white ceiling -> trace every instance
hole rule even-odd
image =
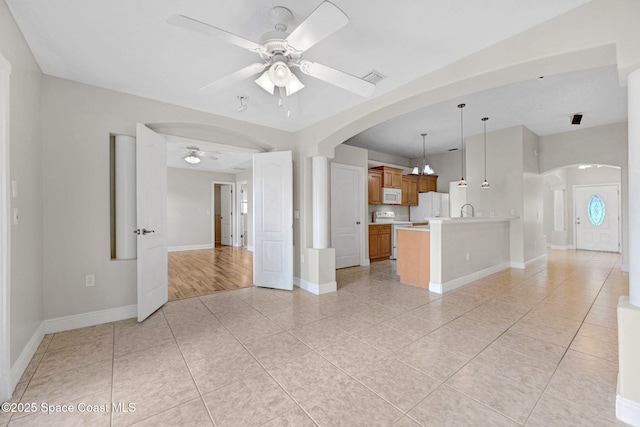
[[[252,156],[261,150],[227,145],[223,144],[163,134],[167,141],[167,166],[177,168],[205,171],[209,171],[236,174],[248,169],[252,169]],[[191,148],[196,148],[201,162],[194,165],[188,163],[183,159],[191,152]]]
[[[572,73],[546,77],[476,93],[424,108],[375,126],[351,138],[347,144],[410,158],[422,157],[422,133],[426,132],[426,155],[448,151],[461,146],[460,111],[456,105],[464,103],[464,136],[483,133],[482,117],[488,117],[487,132],[522,125],[541,136],[625,121],[627,117],[627,89],[619,86],[616,66],[609,66]],[[571,116],[576,113],[584,114],[580,126],[571,124]]]
[[[264,33],[271,30],[268,14],[272,6],[285,6],[294,13],[293,29],[320,4],[320,0],[183,0],[113,0],[105,1],[67,0],[5,0],[15,18],[44,73],[54,76],[162,101],[287,131],[297,131],[365,102],[372,101],[297,72],[306,87],[290,100],[300,109],[291,119],[277,105],[278,98],[260,89],[251,78],[213,94],[198,92],[199,88],[257,61],[258,55],[219,40],[168,24],[167,19],[174,14],[183,14],[255,41]],[[410,0],[401,5],[387,0],[333,0],[350,18],[350,23],[305,52],[304,57],[358,76],[375,69],[388,77],[377,85],[372,98],[378,97],[442,67],[588,2],[584,0],[548,0],[526,1],[504,0]],[[352,144],[407,157],[421,157],[421,131],[429,132],[428,142],[442,151],[454,144],[459,131],[458,102],[466,102],[466,134],[477,133],[481,128],[480,117],[489,115],[488,129],[495,129],[522,123],[540,135],[569,129],[565,122],[570,113],[584,112],[583,127],[626,119],[625,93],[618,88],[615,68],[587,71],[571,76],[553,76],[467,97],[427,108],[378,126],[352,139]],[[237,112],[239,95],[248,97],[246,112]]]

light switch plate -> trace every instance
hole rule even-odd
[[[12,196],[13,198],[17,198],[18,196],[18,184],[17,180],[12,180],[11,183]]]
[[[14,208],[13,211],[13,225],[18,225],[19,223],[19,210],[18,208]]]

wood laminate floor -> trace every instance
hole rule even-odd
[[[169,253],[169,301],[211,294],[220,291],[234,290],[253,286],[253,279],[252,272],[253,260],[252,253],[246,249],[228,246],[221,246],[213,249],[173,252]]]

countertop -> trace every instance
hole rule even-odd
[[[428,226],[415,226],[397,227],[396,230],[416,231],[417,232],[430,232],[430,226],[426,225]]]

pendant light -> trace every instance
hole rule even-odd
[[[489,118],[485,117],[481,119],[483,121],[484,127],[484,180],[481,186],[482,189],[490,188],[490,186],[487,180],[486,175],[486,169],[487,171],[486,162],[487,155],[486,134],[486,123]]]
[[[464,151],[463,116],[463,108],[467,105],[463,103],[458,105],[459,110],[460,108],[461,126],[461,153],[462,159],[461,166],[462,164],[461,171],[462,171],[461,178],[458,184],[458,187],[467,187],[467,183],[464,177],[465,169],[465,155]]]
[[[425,138],[427,135],[427,133],[422,133],[421,135],[423,139],[423,155],[422,162],[420,166],[415,166],[410,174],[415,175],[429,175],[434,174],[434,170],[427,164],[426,159],[426,142]]]

